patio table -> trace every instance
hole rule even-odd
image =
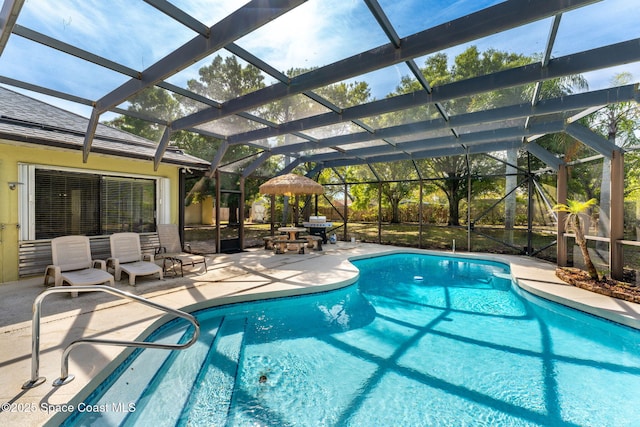
[[[289,240],[297,240],[299,236],[299,233],[307,231],[306,228],[302,227],[297,227],[293,226],[295,227],[282,227],[278,228],[279,233],[280,232],[285,232],[289,234]]]
[[[302,227],[297,227],[294,226],[290,227],[282,227],[278,228],[278,231],[288,233],[288,241],[294,241],[299,240],[299,234],[302,232],[306,232],[306,228]],[[302,248],[300,245],[304,245],[304,243],[295,243],[291,242],[287,244],[287,251],[294,251],[294,250],[299,252]]]

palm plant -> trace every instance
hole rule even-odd
[[[581,251],[589,276],[595,280],[599,280],[598,273],[591,259],[587,246],[581,218],[587,216],[588,210],[596,205],[597,201],[594,197],[586,202],[582,202],[577,200],[567,200],[567,204],[557,204],[551,209],[556,212],[565,212],[568,214],[566,218],[566,228],[574,232],[577,243]]]

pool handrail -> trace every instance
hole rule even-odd
[[[129,299],[157,309],[189,321],[195,327],[190,340],[183,344],[165,344],[141,341],[128,341],[88,338],[81,338],[70,343],[64,350],[61,361],[61,376],[53,382],[52,386],[60,386],[70,382],[76,377],[68,374],[68,360],[71,350],[77,345],[86,343],[112,345],[116,346],[178,350],[186,349],[196,342],[200,333],[200,327],[196,318],[190,314],[149,300],[139,296],[105,285],[94,285],[90,286],[68,286],[52,287],[44,291],[36,297],[33,304],[32,327],[32,350],[31,379],[24,384],[21,389],[28,389],[33,388],[45,382],[46,377],[39,377],[40,339],[40,328],[41,306],[45,297],[53,293],[90,292],[103,292]]]

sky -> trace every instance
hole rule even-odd
[[[26,0],[17,23],[140,72],[195,36],[193,32],[142,1],[122,0]],[[362,0],[309,0],[290,12],[237,41],[239,45],[283,73],[294,68],[320,67],[389,42]],[[0,75],[55,89],[95,101],[130,78],[37,44],[13,34],[0,59]],[[552,57],[562,56],[598,46],[640,37],[636,0],[605,0],[594,5],[563,14]],[[500,2],[495,0],[378,0],[401,38]],[[552,23],[550,18],[523,27],[454,47],[446,51],[450,60],[472,44],[482,51],[489,48],[529,55],[542,53]],[[211,26],[247,2],[240,0],[174,0],[175,4],[207,26]],[[406,65],[401,64],[355,79],[368,81],[375,97],[379,99],[395,89],[401,77],[410,74]],[[634,83],[640,80],[640,63],[636,63],[615,69],[585,74],[592,90],[610,86],[614,74],[624,71],[632,73]],[[208,57],[169,78],[169,82],[183,87],[189,79],[197,78],[199,68],[212,60]],[[88,107],[39,95],[27,93],[87,117],[90,112]],[[426,58],[417,58],[416,63],[421,66]],[[225,50],[214,54],[229,55]],[[267,83],[275,81],[270,77],[266,77]]]

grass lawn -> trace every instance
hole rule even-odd
[[[421,234],[419,225],[410,223],[394,224],[384,223],[379,235],[377,223],[348,222],[346,240],[350,240],[353,236],[357,240],[365,242],[386,244],[398,246],[442,250],[453,250],[454,240],[456,251],[468,251],[467,227],[453,227],[434,225],[423,225]],[[528,243],[527,229],[519,228],[509,231],[497,226],[477,226],[471,234],[471,252],[509,254],[524,254]],[[535,256],[556,263],[555,231],[550,228],[533,230],[531,244],[534,252],[539,251]],[[263,244],[263,237],[270,235],[270,224],[245,224],[245,247],[257,247]],[[630,274],[625,273],[625,280],[635,283],[635,272],[640,264],[640,247],[624,246],[625,268]],[[185,229],[187,241],[215,240],[215,227],[205,226]],[[327,231],[327,235],[336,233],[338,240],[345,240],[344,223],[333,221],[333,227]],[[221,233],[223,239],[237,238],[238,234],[238,227],[223,226]],[[569,258],[570,264],[574,253],[570,249]]]
[[[419,247],[427,249],[452,250],[455,239],[456,250],[467,251],[467,230],[463,227],[453,227],[429,225],[423,225],[421,234],[418,224],[383,224],[379,237],[377,223],[357,223],[349,222],[347,226],[347,232],[346,241],[354,237],[359,241],[410,247]],[[502,229],[484,227],[476,229],[472,236],[471,244],[473,251],[484,252],[519,254],[527,245],[526,229],[519,229],[509,232]],[[270,224],[245,224],[245,239],[250,246],[252,242],[262,242],[262,237],[270,235]],[[210,240],[215,239],[215,227],[195,227],[186,230],[187,240]],[[543,232],[533,234],[533,245],[534,249],[540,248],[549,244],[555,240],[555,235]],[[344,240],[344,223],[333,221],[333,228],[329,230],[328,234],[336,233],[338,240]],[[233,238],[238,236],[238,227],[223,226],[221,233],[223,239]],[[499,243],[498,241],[512,242],[510,246]]]

